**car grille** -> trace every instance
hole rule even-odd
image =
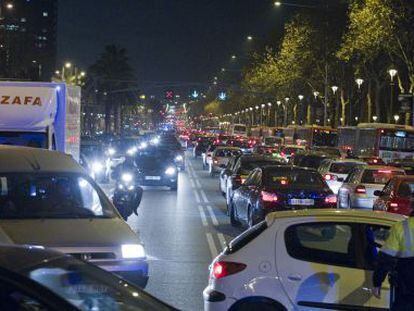
[[[69,254],[77,259],[89,261],[92,260],[99,260],[116,259],[116,254],[111,252],[99,252],[95,253],[71,253]]]

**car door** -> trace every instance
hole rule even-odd
[[[258,169],[257,169],[253,171],[252,171],[246,180],[247,181],[236,190],[236,191],[238,195],[237,202],[237,215],[238,219],[245,220],[247,212],[246,213],[247,207],[250,188],[254,186],[255,179],[257,174],[258,174]]]
[[[371,292],[371,275],[365,270],[360,268],[356,255],[357,243],[360,239],[358,228],[354,223],[325,221],[321,220],[317,221],[311,220],[300,223],[285,224],[277,235],[276,263],[278,275],[289,298],[299,310],[337,309],[342,310],[366,310],[362,306],[366,307],[370,306]]]

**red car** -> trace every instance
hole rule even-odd
[[[375,202],[373,208],[374,210],[378,210],[410,216],[412,214],[414,205],[413,206],[414,200],[414,176],[404,176],[400,175],[391,178],[382,191],[375,191],[374,195],[378,196],[378,198]]]

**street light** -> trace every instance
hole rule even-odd
[[[360,78],[357,78],[355,81],[358,86],[359,91],[360,90],[362,85],[364,82],[364,80]]]
[[[372,118],[375,123],[378,119],[378,117],[377,116],[373,116]]]
[[[248,37],[247,35],[247,40],[250,41],[254,40],[253,39],[253,38],[250,34]]]
[[[400,118],[400,116],[398,115],[394,115],[394,119],[396,124],[397,124]]]
[[[394,79],[398,72],[396,69],[389,69],[388,72],[390,76],[391,81],[390,84],[390,113],[391,115],[394,111]],[[398,121],[397,119],[396,121]],[[395,116],[394,117],[395,119]]]
[[[14,5],[11,3],[7,3],[6,6],[6,8],[10,10],[14,8]]]
[[[318,91],[314,91],[313,94],[315,98],[316,100],[317,98],[318,97],[320,93]]]
[[[335,95],[339,88],[338,86],[332,86],[331,88],[334,95]]]
[[[283,4],[279,1],[275,1],[274,4],[275,7],[279,7]]]
[[[235,60],[237,58],[236,55],[232,55],[231,58],[233,60]]]

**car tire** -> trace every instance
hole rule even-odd
[[[246,299],[241,301],[236,302],[232,307],[230,307],[229,311],[248,311],[252,310],[269,311],[286,311],[286,308],[284,307],[280,304],[270,299],[262,297],[250,297]]]
[[[239,221],[236,218],[235,214],[234,205],[233,201],[231,201],[230,206],[229,217],[230,215],[230,222],[233,227],[239,227],[240,225]]]

